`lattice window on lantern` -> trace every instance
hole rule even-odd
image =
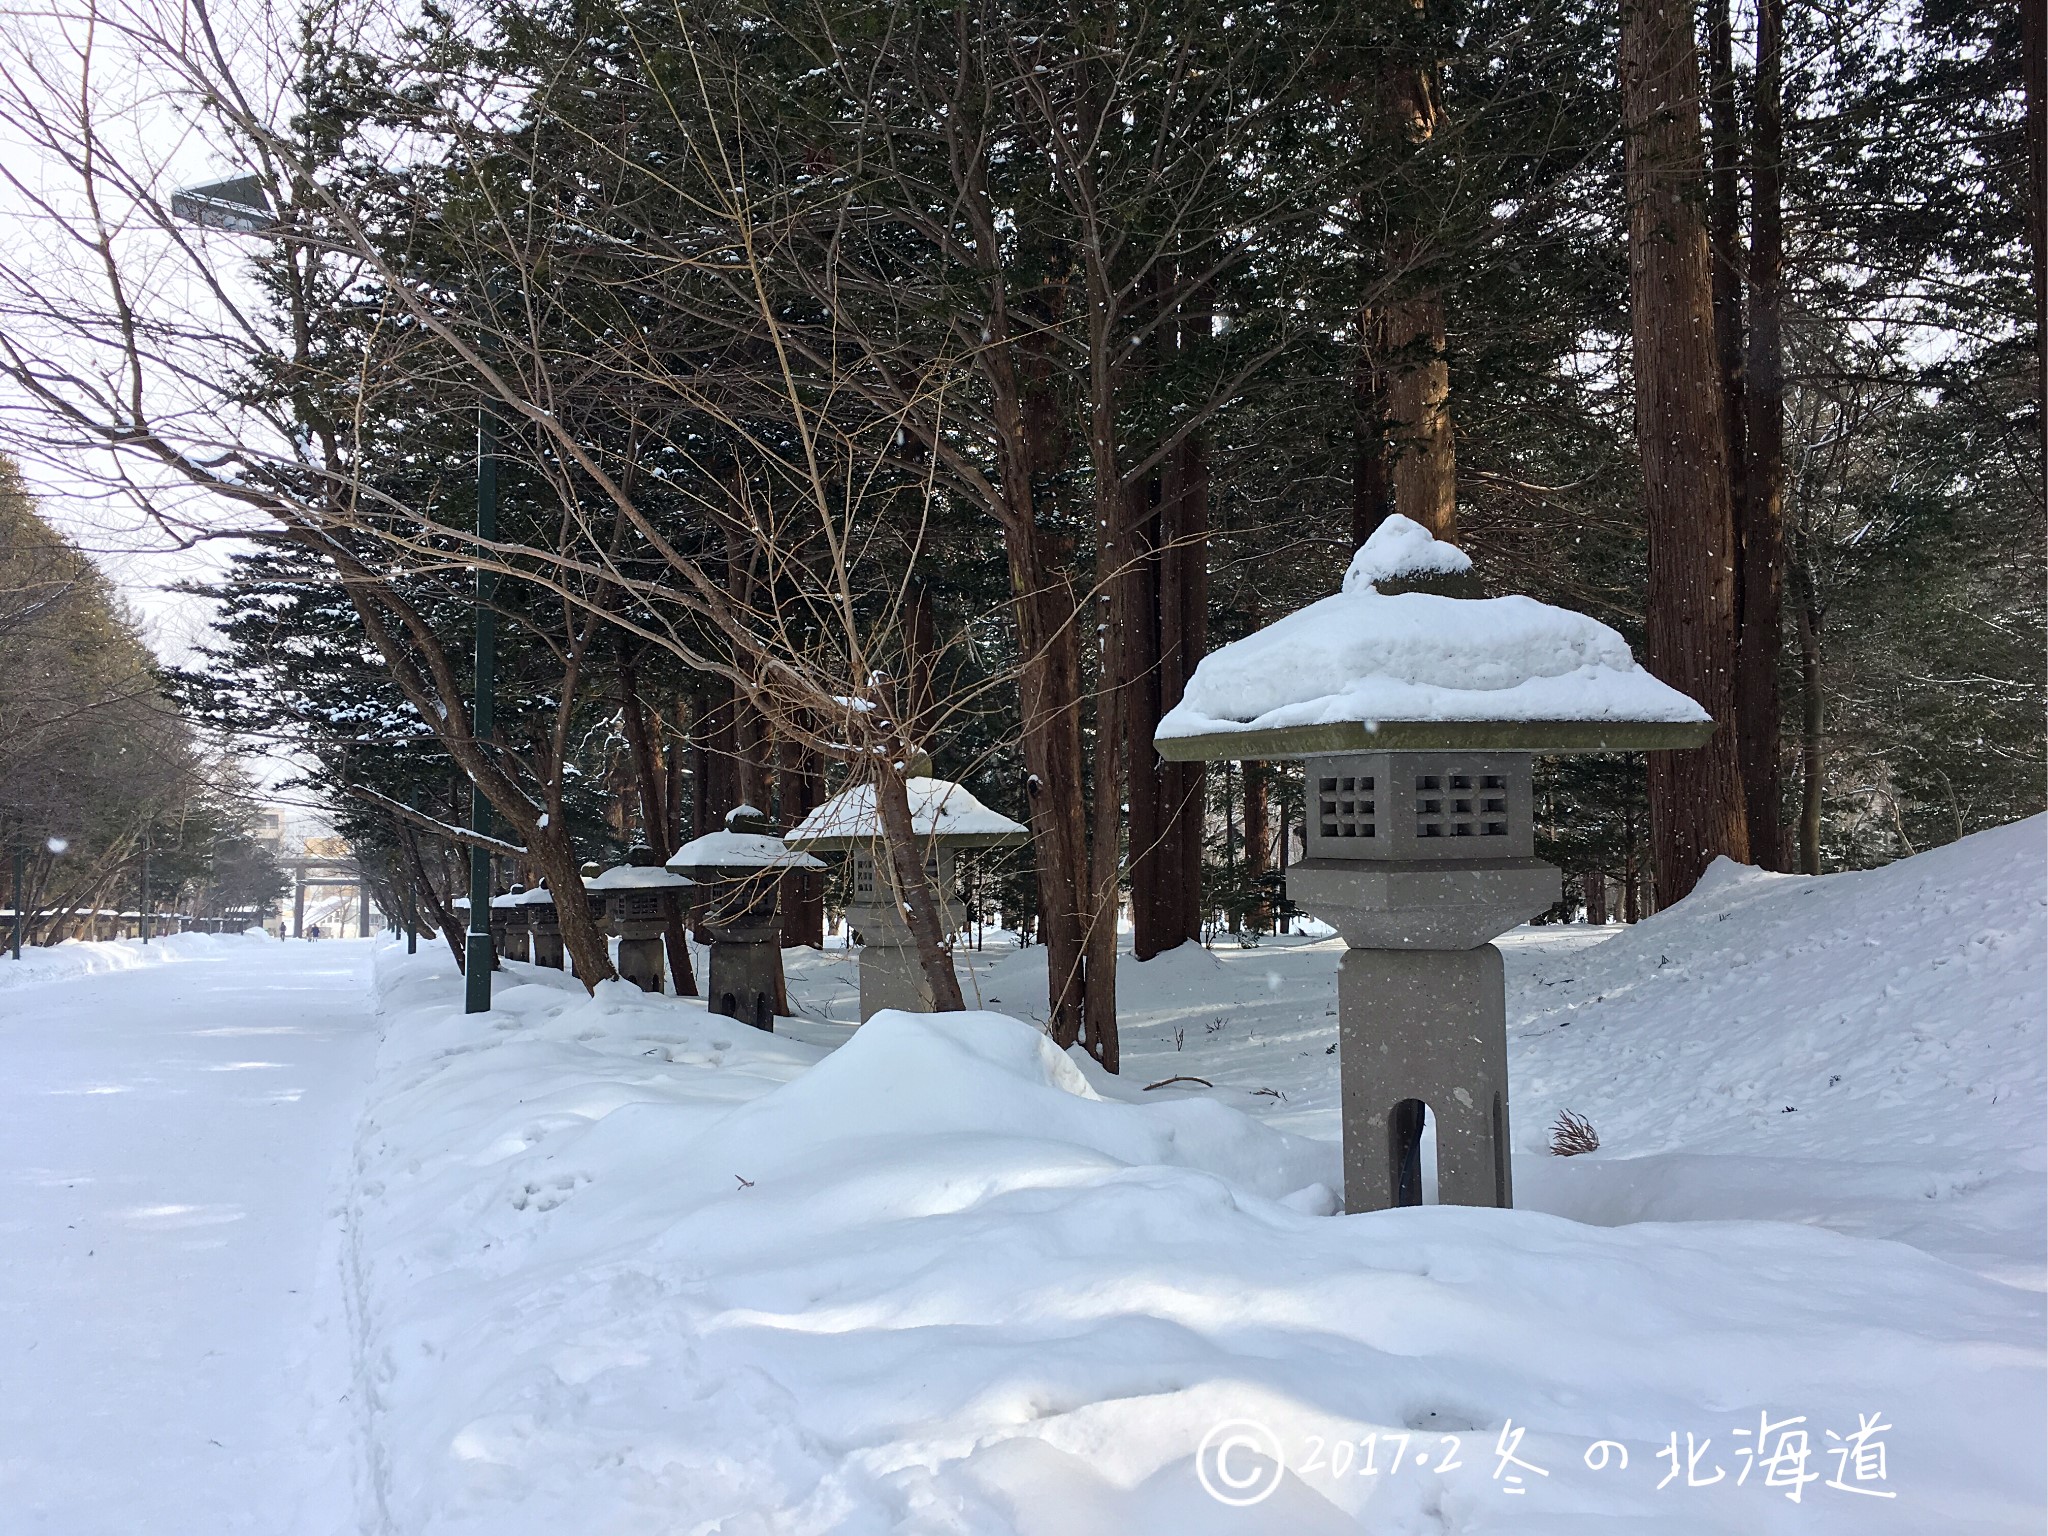
[[[1320,837],[1343,839],[1372,838],[1377,837],[1375,783],[1373,776],[1339,775],[1317,776],[1318,829]]]
[[[1504,775],[1463,772],[1432,773],[1414,776],[1415,836],[1419,839],[1452,838],[1505,838],[1510,834],[1506,817],[1506,783]]]
[[[864,855],[856,855],[853,860],[853,890],[856,900],[872,899],[875,892],[875,869],[873,859]]]

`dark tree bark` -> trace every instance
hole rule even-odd
[[[1739,528],[1746,471],[1742,292],[1744,260],[1740,199],[1742,141],[1733,66],[1730,0],[1709,0],[1707,86],[1710,174],[1709,229],[1715,333],[1724,397],[1724,416],[1731,476],[1731,500]]]
[[[1711,859],[1722,854],[1747,863],[1749,848],[1734,708],[1736,659],[1735,540],[1722,392],[1714,334],[1711,273],[1704,213],[1705,170],[1699,116],[1699,71],[1691,8],[1677,0],[1623,0],[1620,56],[1630,227],[1630,264],[1637,420],[1649,545],[1648,664],[1653,674],[1702,703],[1718,725],[1712,740],[1699,750],[1651,753],[1650,794],[1657,905],[1666,907],[1690,891]]]
[[[1385,442],[1391,510],[1413,519],[1447,542],[1457,540],[1456,462],[1450,410],[1444,307],[1440,289],[1425,275],[1429,261],[1431,199],[1417,187],[1394,204],[1387,267],[1399,286],[1380,316],[1380,365],[1384,375]],[[1403,62],[1389,72],[1384,96],[1396,134],[1414,150],[1429,143],[1442,123],[1437,87],[1438,61],[1425,57]],[[1412,0],[1415,10],[1421,13],[1427,0]]]
[[[2026,203],[2028,237],[2031,248],[2036,331],[2036,385],[2044,460],[2048,460],[2048,17],[2048,4],[2041,0],[2020,0],[2023,63],[2023,87],[2026,111]]]
[[[1354,550],[1370,537],[1390,512],[1385,425],[1387,414],[1386,378],[1379,361],[1384,349],[1384,327],[1380,315],[1362,304],[1358,312],[1358,340],[1353,373],[1353,434],[1351,546]]]
[[[1248,761],[1243,764],[1244,821],[1246,871],[1255,885],[1270,867],[1269,844],[1271,833],[1269,818],[1268,771],[1264,763]],[[1270,926],[1267,905],[1262,895],[1253,908],[1255,930],[1263,932]]]
[[[1799,872],[1815,876],[1821,872],[1822,811],[1825,788],[1823,745],[1824,717],[1820,639],[1822,618],[1811,573],[1803,557],[1793,562],[1794,613],[1801,687],[1801,799],[1798,846]]]
[[[1177,446],[1166,481],[1162,504],[1160,705],[1162,713],[1178,705],[1207,644],[1209,496],[1210,483],[1206,437],[1193,432]],[[1173,943],[1199,941],[1201,935],[1203,846],[1207,804],[1206,764],[1186,762],[1172,764],[1163,781],[1166,793],[1161,816],[1173,818],[1176,873],[1166,892],[1177,918]]]
[[[1753,136],[1751,249],[1749,255],[1750,328],[1744,400],[1748,414],[1741,490],[1735,505],[1739,534],[1736,717],[1750,849],[1754,862],[1767,869],[1785,868],[1781,805],[1779,666],[1783,643],[1784,498],[1782,296],[1782,0],[1757,0],[1757,58]]]
[[[816,872],[793,871],[782,876],[781,905],[783,946],[822,949],[824,936],[824,877]],[[777,776],[781,819],[786,827],[793,827],[823,800],[823,781],[816,755],[794,740],[780,742]]]
[[[670,796],[676,778],[665,759],[675,755],[661,752],[654,742],[633,661],[622,657],[620,665],[621,717],[633,764],[642,840],[665,859],[676,847],[669,830],[676,816]],[[664,927],[664,945],[676,996],[697,996],[683,913],[679,911]]]
[[[1130,616],[1124,654],[1129,673],[1128,770],[1128,862],[1135,959],[1149,960],[1178,941],[1176,882],[1178,821],[1165,813],[1171,795],[1169,766],[1158,757],[1151,735],[1162,713],[1160,664],[1162,585],[1157,477],[1149,477],[1126,488],[1133,554],[1124,577],[1127,588],[1125,610]]]
[[[1599,872],[1591,872],[1581,875],[1581,889],[1588,923],[1598,925],[1607,922],[1606,876]]]

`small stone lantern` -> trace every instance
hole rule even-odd
[[[711,936],[707,984],[710,1011],[771,1031],[781,990],[780,877],[792,871],[824,869],[820,860],[789,847],[759,810],[742,804],[726,814],[725,828],[688,842],[667,861],[667,868],[704,887],[708,904],[703,924]]]
[[[509,947],[510,937],[518,918],[519,894],[508,893],[495,896],[491,899],[488,926],[494,953],[499,959],[510,955]]]
[[[506,895],[493,899],[493,928],[498,927],[497,912],[502,907],[505,911],[503,949],[505,958],[522,961],[529,961],[530,929],[526,916],[524,900],[528,889],[522,884],[514,883]]]
[[[694,888],[694,881],[662,867],[654,850],[642,846],[630,850],[626,861],[585,882],[585,889],[594,898],[603,897],[608,928],[619,938],[617,963],[620,976],[647,992],[665,992],[664,938],[669,923],[681,917],[685,892]]]
[[[564,945],[554,893],[543,883],[520,895],[520,909],[529,931],[533,963],[537,966],[561,970],[566,969]]]
[[[849,854],[852,897],[848,910],[849,925],[860,933],[860,1016],[862,1023],[884,1008],[915,1012],[933,1012],[934,999],[894,892],[872,784],[851,786],[811,811],[786,837],[790,847]],[[957,930],[966,915],[957,898],[956,862],[960,850],[1013,845],[1029,841],[1027,828],[987,807],[959,783],[927,777],[912,777],[905,781],[913,828],[924,848],[926,872],[941,899],[941,931]]]
[[[1638,668],[1619,634],[1589,618],[1522,597],[1464,598],[1423,590],[1380,590],[1466,575],[1470,560],[1407,518],[1391,516],[1361,549],[1340,592],[1205,657],[1154,738],[1162,757],[1179,760],[1305,760],[1305,857],[1286,872],[1288,897],[1337,928],[1348,946],[1339,968],[1338,1007],[1346,1208],[1353,1213],[1421,1203],[1424,1106],[1436,1119],[1439,1198],[1445,1203],[1505,1207],[1511,1204],[1504,977],[1494,938],[1558,901],[1559,871],[1533,857],[1532,765],[1535,754],[1696,748],[1714,727],[1699,705]]]

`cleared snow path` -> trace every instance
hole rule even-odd
[[[168,963],[0,991],[0,1531],[119,1536],[323,1536],[353,1528],[348,1336],[339,1283],[338,1189],[376,1048],[364,942],[286,943],[239,937],[166,945]]]

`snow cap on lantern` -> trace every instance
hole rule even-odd
[[[1475,749],[1546,753],[1654,750],[1698,746],[1714,728],[1704,708],[1639,667],[1621,635],[1595,619],[1523,596],[1480,598],[1380,589],[1400,581],[1468,573],[1469,557],[1404,516],[1389,516],[1354,556],[1340,590],[1202,658],[1177,705],[1159,723],[1154,744],[1167,760],[1277,759],[1346,751]]]

